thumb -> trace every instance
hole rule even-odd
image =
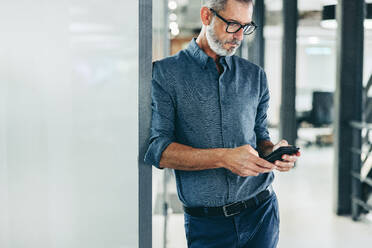
[[[280,147],[283,146],[288,146],[288,142],[284,139],[282,139],[282,140],[278,142],[278,143],[274,145],[273,150],[274,151]]]

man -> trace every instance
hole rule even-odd
[[[279,216],[276,196],[271,185],[274,178],[273,170],[289,171],[300,154],[292,155],[283,155],[283,161],[269,162],[259,157],[259,154],[266,155],[279,147],[289,145],[284,139],[275,145],[271,142],[267,128],[267,115],[269,92],[265,72],[259,67],[243,59],[233,55],[243,39],[243,35],[252,33],[256,27],[252,21],[253,5],[252,0],[208,0],[201,10],[201,19],[203,26],[198,38],[191,41],[188,48],[175,55],[154,63],[152,86],[152,121],[149,147],[144,161],[159,168],[173,168],[175,173],[179,198],[184,205],[185,215],[185,227],[188,246],[193,248],[204,247],[275,247],[278,241],[279,229]]]

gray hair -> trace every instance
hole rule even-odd
[[[216,11],[221,11],[225,9],[226,4],[228,0],[204,0],[204,6],[214,9]],[[244,3],[253,3],[253,0],[233,0],[236,1]]]

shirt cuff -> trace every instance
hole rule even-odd
[[[160,167],[160,161],[163,151],[173,142],[171,139],[164,137],[158,137],[153,140],[152,140],[144,157],[144,162],[148,164],[152,165],[160,169],[164,169]]]

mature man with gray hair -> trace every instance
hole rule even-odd
[[[253,6],[252,0],[207,0],[200,13],[203,26],[198,38],[191,40],[188,47],[175,55],[154,63],[152,85],[152,117],[150,143],[144,161],[159,168],[173,168],[175,173],[179,198],[184,205],[185,215],[185,227],[188,246],[194,248],[219,247],[223,248],[238,247],[276,247],[279,234],[279,216],[277,199],[271,185],[274,178],[273,170],[289,171],[300,154],[290,155],[283,155],[282,159],[271,163],[261,158],[281,146],[288,146],[287,141],[283,140],[275,145],[270,141],[267,125],[267,113],[269,98],[269,91],[265,73],[262,68],[234,55],[241,43],[244,35],[249,35],[256,29],[256,25],[252,22]]]

